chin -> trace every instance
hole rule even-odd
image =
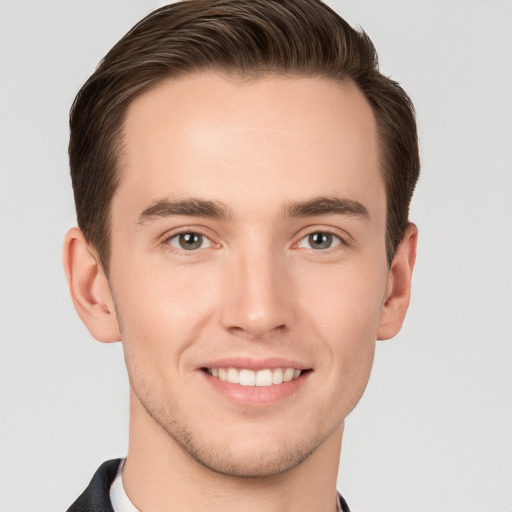
[[[261,434],[260,443],[252,443],[253,446],[243,446],[230,442],[228,446],[224,445],[220,446],[218,442],[205,443],[204,441],[196,443],[193,435],[187,435],[179,439],[174,438],[186,453],[202,466],[218,474],[241,478],[261,478],[275,476],[294,469],[306,460],[318,447],[320,443],[315,440],[309,442],[305,441],[285,444],[276,441],[275,446],[268,446],[268,437],[266,446],[262,444],[265,434]]]
[[[240,478],[261,478],[279,475],[297,467],[322,445],[327,436],[322,437],[318,435],[319,429],[305,429],[314,435],[292,438],[289,431],[278,434],[268,429],[249,429],[244,431],[216,432],[209,429],[207,420],[199,427],[190,428],[188,422],[178,422],[169,415],[152,410],[142,401],[147,413],[165,432],[171,446],[176,447],[188,459],[215,473]]]

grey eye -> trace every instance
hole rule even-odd
[[[310,249],[319,250],[323,250],[331,248],[341,244],[341,239],[335,235],[325,232],[316,232],[308,235],[301,239],[299,243],[301,247]]]
[[[176,235],[169,239],[169,243],[171,246],[179,248],[187,251],[191,251],[206,247],[208,247],[210,243],[208,238],[199,233],[189,232],[184,232]]]

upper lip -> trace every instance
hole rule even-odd
[[[248,369],[256,371],[265,369],[288,368],[292,368],[300,370],[306,370],[311,369],[311,367],[295,360],[281,357],[273,357],[257,358],[246,356],[240,357],[228,357],[209,361],[201,365],[200,368],[227,368],[231,367],[241,369]]]

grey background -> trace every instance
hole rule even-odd
[[[410,312],[402,333],[395,340],[379,343],[372,377],[363,401],[347,421],[339,481],[340,488],[355,512],[453,512],[512,511],[512,228],[512,3],[507,0],[335,0],[328,2],[353,24],[361,24],[377,44],[384,71],[401,82],[417,106],[423,169],[411,216],[420,228],[420,247]],[[61,262],[62,237],[75,220],[67,162],[67,112],[75,94],[102,56],[139,18],[164,2],[135,0],[0,1],[0,512],[62,511],[76,498],[102,460],[125,454],[127,445],[128,389],[120,345],[102,345],[91,338],[81,324],[69,299]]]

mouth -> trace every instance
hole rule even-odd
[[[314,369],[306,362],[287,357],[271,356],[257,358],[243,355],[238,355],[204,362],[197,368],[204,377],[206,382],[214,393],[210,398],[214,402],[219,396],[238,406],[243,406],[246,413],[248,407],[260,412],[273,404],[298,400],[303,394],[304,389],[309,389],[307,384]]]
[[[270,368],[255,370],[243,368],[227,367],[213,367],[211,368],[201,368],[207,374],[221,381],[248,387],[265,387],[278,386],[297,379],[308,370],[303,370],[291,367]]]

